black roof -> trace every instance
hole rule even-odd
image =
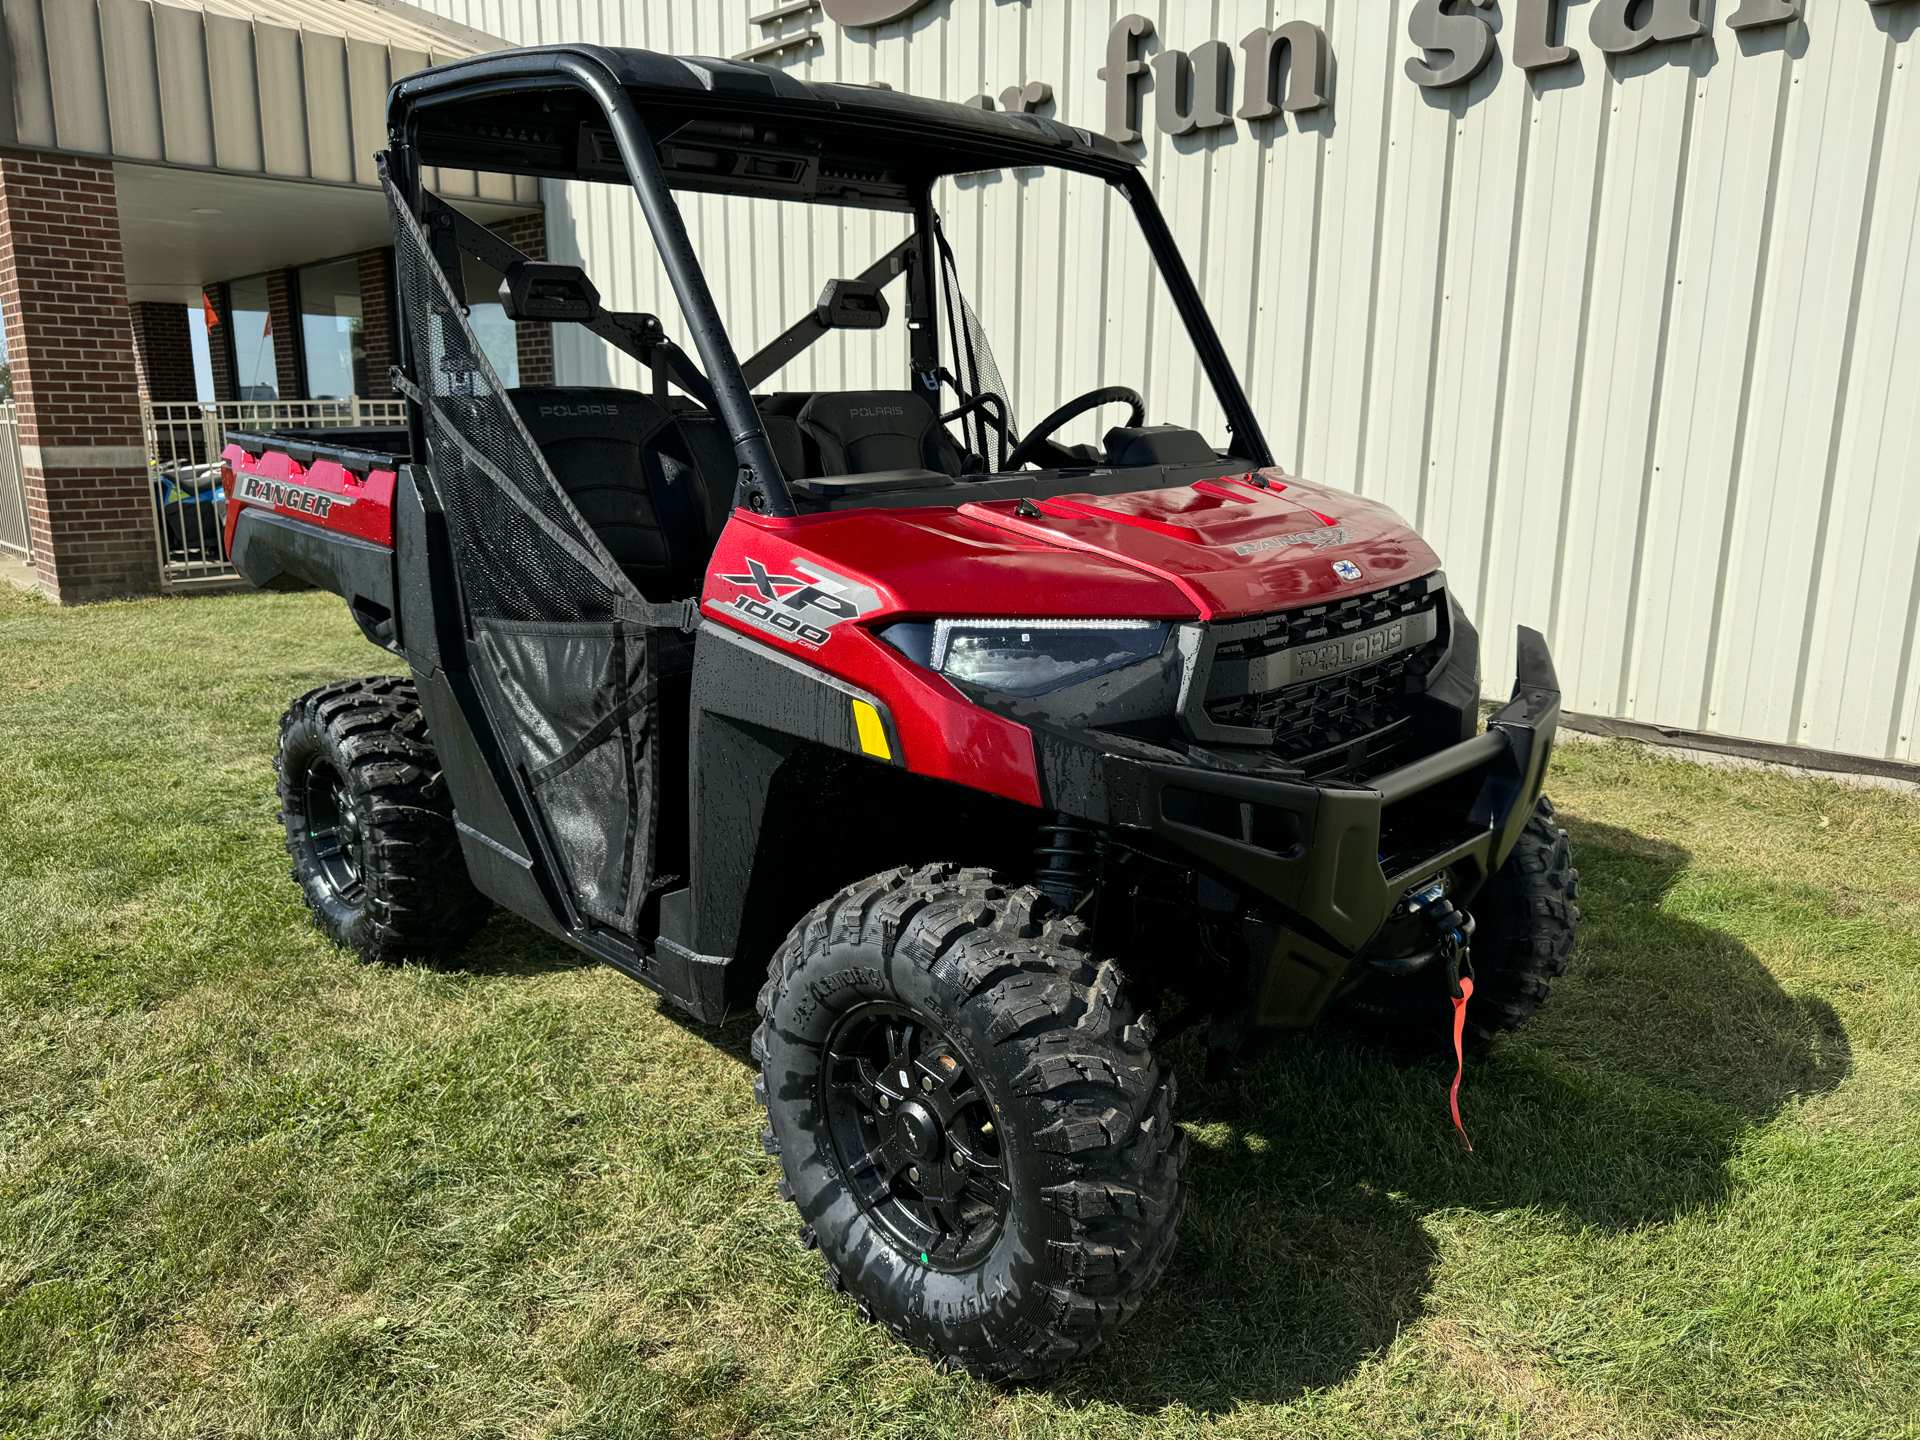
[[[611,84],[626,90],[653,140],[669,183],[681,188],[893,209],[907,207],[914,188],[937,176],[1020,166],[1058,166],[1120,181],[1137,172],[1138,160],[1106,136],[1038,115],[988,111],[871,86],[803,81],[780,69],[737,61],[587,45],[557,45],[493,52],[420,71],[396,82],[389,99],[389,126],[411,132],[422,164],[622,183],[627,177],[594,91]]]

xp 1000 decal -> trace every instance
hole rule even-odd
[[[797,558],[782,565],[772,565],[752,557],[745,558],[746,573],[719,575],[718,580],[739,589],[732,597],[706,599],[705,607],[719,614],[728,615],[779,638],[816,648],[828,640],[835,626],[881,609],[881,598],[873,588]]]

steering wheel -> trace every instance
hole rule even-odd
[[[1129,426],[1138,427],[1144,422],[1145,402],[1139,392],[1130,387],[1117,385],[1095,389],[1075,398],[1041,420],[1004,460],[1004,469],[1010,471],[1018,469],[1044,450],[1064,458],[1063,463],[1072,464],[1081,458],[1052,443],[1050,437],[1070,420],[1106,404],[1126,401],[1130,407]]]

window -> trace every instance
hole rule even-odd
[[[468,322],[504,388],[519,386],[515,323],[507,318],[498,298],[501,275],[472,256],[462,253],[462,280],[469,309]]]
[[[353,257],[300,268],[297,278],[307,399],[341,399],[367,393],[367,366],[358,263]]]
[[[262,275],[235,280],[228,284],[232,343],[234,351],[237,398],[241,400],[279,400],[277,371],[271,328],[266,277]]]

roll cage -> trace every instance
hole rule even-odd
[[[1226,417],[1237,454],[1256,467],[1273,463],[1264,438],[1175,242],[1131,155],[1106,137],[1036,115],[994,113],[860,85],[807,83],[765,66],[587,45],[558,45],[485,55],[413,73],[389,93],[386,175],[432,239],[436,261],[458,288],[461,249],[533,286],[540,278],[517,251],[430,194],[420,181],[423,166],[438,166],[632,185],[697,354],[698,366],[665,337],[654,317],[609,312],[561,297],[549,318],[577,320],[651,367],[658,390],[670,379],[722,418],[738,464],[735,505],[788,517],[796,508],[751,394],[752,385],[809,342],[805,318],[744,364],[737,358],[671,191],[679,189],[908,212],[913,236],[858,278],[871,286],[905,272],[912,382],[938,412],[942,371],[936,313],[939,239],[931,192],[941,177],[1008,167],[1041,166],[1078,171],[1105,181],[1127,200]],[[400,368],[416,385],[415,351],[402,320]],[[413,408],[415,454],[424,454],[418,407]]]

